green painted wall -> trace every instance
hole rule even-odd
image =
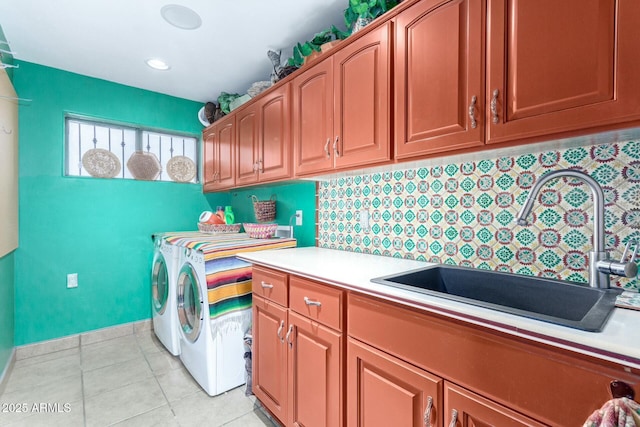
[[[64,121],[65,112],[199,135],[202,129],[196,117],[201,104],[21,61],[14,75],[14,85],[20,97],[32,99],[32,103],[21,103],[19,108],[19,161],[20,245],[15,254],[15,323],[15,346],[133,321],[150,318],[149,273],[153,247],[150,234],[158,231],[194,230],[199,213],[210,208],[208,200],[228,202],[228,194],[203,197],[201,185],[112,179],[63,177]],[[66,289],[67,273],[78,273],[79,288]]]
[[[259,200],[269,200],[272,195],[276,195],[276,215],[275,222],[281,225],[288,225],[291,217],[297,210],[303,210],[303,225],[294,227],[294,236],[298,239],[298,247],[315,245],[315,202],[316,186],[315,182],[304,181],[285,184],[281,184],[264,187],[258,187],[236,190],[231,193],[231,202],[237,222],[256,222],[251,196],[255,195]]]
[[[0,376],[8,364],[14,345],[14,252],[12,252],[0,258]]]
[[[295,229],[301,247],[315,245],[315,182],[291,183],[203,195],[201,185],[110,179],[64,177],[64,115],[69,113],[168,130],[200,134],[202,128],[195,116],[202,104],[20,61],[13,83],[19,96],[34,100],[19,106],[20,230],[20,245],[15,255],[15,345],[21,345],[139,320],[151,318],[149,273],[153,250],[151,234],[160,231],[194,230],[200,213],[220,205],[233,205],[238,222],[254,222],[253,210],[249,195],[254,194],[261,200],[277,194],[277,223],[286,224],[296,209],[304,210],[304,225]],[[79,288],[66,289],[67,273],[78,273]]]

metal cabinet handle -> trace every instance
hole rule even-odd
[[[277,331],[277,337],[280,339],[281,343],[284,343],[284,337],[281,335],[284,328],[284,320],[281,320],[280,326],[279,327]]]
[[[336,157],[340,157],[340,152],[338,147],[339,137],[340,136],[336,136],[333,146],[333,149],[336,155]]]
[[[305,304],[309,306],[316,306],[320,307],[321,306],[321,302],[312,300],[305,296],[304,299]]]
[[[427,405],[424,414],[424,419],[423,417],[424,425],[426,427],[430,427],[431,425],[431,415],[433,404],[433,400],[432,396],[428,396],[427,401]]]
[[[327,138],[327,141],[324,147],[324,150],[326,154],[327,158],[331,158],[330,157],[329,145],[331,141],[331,138]]]
[[[263,281],[261,281],[261,286],[262,288],[271,289],[275,286],[274,285]]]
[[[452,415],[451,423],[450,421],[449,427],[455,427],[457,423],[458,411],[455,409],[453,409],[452,412],[451,417]]]
[[[468,110],[469,117],[471,122],[471,128],[475,129],[477,126],[477,122],[475,116],[475,109],[477,101],[477,96],[474,95],[471,100]]]
[[[493,92],[492,101],[491,99],[490,107],[492,115],[492,120],[493,124],[497,124],[499,123],[499,119],[497,107],[497,102],[499,94],[499,90],[495,89]]]
[[[287,343],[288,343],[290,348],[292,348],[293,344],[294,343],[290,340],[291,334],[293,330],[293,324],[290,324],[289,328],[287,332],[286,337]]]

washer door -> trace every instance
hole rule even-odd
[[[169,288],[169,278],[167,265],[164,256],[159,252],[153,264],[152,273],[152,305],[155,312],[161,315],[165,312],[167,304]]]
[[[178,316],[181,328],[187,340],[194,343],[198,338],[203,323],[202,309],[203,301],[197,276],[191,264],[187,263],[182,268],[179,275],[177,285],[177,304]]]

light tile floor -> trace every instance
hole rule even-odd
[[[273,427],[274,425],[259,408],[254,396],[245,397],[245,385],[215,397],[209,397],[191,377],[178,358],[166,351],[150,329],[99,342],[85,343],[77,347],[18,360],[8,378],[4,392],[0,396],[0,426],[44,426],[48,427],[95,426],[184,426]],[[17,413],[18,408],[27,410]]]

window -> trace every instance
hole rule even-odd
[[[164,133],[137,127],[95,121],[67,116],[65,125],[66,129],[66,154],[65,175],[74,176],[187,182],[196,183],[199,176],[197,138],[186,135]]]

